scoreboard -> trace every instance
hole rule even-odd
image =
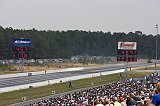
[[[122,61],[133,62],[137,62],[137,56],[135,55],[131,55],[125,54],[127,55],[118,55],[117,57],[117,61]]]
[[[31,40],[29,39],[14,39],[13,42],[12,51],[12,55],[11,53],[12,57],[12,58],[17,59],[31,59],[32,57],[32,53]]]
[[[137,62],[137,51],[135,45],[136,47],[136,42],[118,42],[117,58],[117,61],[121,61],[132,62]]]
[[[22,47],[17,46],[19,47],[12,47],[12,51],[17,52],[31,52],[32,50],[32,48],[30,47],[20,46]]]
[[[118,49],[117,51],[117,55],[137,55],[137,50],[124,50]]]
[[[12,54],[12,58],[17,59],[23,58],[24,59],[31,59],[32,57],[32,53],[19,53],[13,52]]]

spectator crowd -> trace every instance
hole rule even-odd
[[[44,100],[26,105],[27,106],[145,106],[150,105],[154,96],[158,93],[156,88],[157,86],[158,81],[160,81],[160,74],[158,73],[153,73],[143,78],[133,78],[121,81],[117,81],[116,83],[112,83],[107,85],[103,85],[98,87],[90,88],[82,91],[78,91],[73,93],[69,93],[65,95],[59,97],[51,98],[48,100]],[[160,83],[159,85],[159,92],[160,90]],[[155,106],[158,106],[156,103]]]

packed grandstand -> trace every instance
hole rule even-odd
[[[48,99],[49,100],[42,100],[37,102],[31,103],[25,106],[145,106],[150,103],[153,102],[152,99],[153,98],[156,93],[157,95],[156,86],[157,82],[160,81],[160,73],[153,73],[143,78],[133,78],[121,81],[117,81],[116,83],[112,83],[107,85],[103,85],[101,86],[88,89],[82,91],[78,91],[73,93],[69,93],[65,95]]]

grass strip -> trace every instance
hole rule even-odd
[[[136,70],[159,70],[160,70],[160,66],[157,66],[155,69],[155,66],[148,66],[147,69],[145,68],[140,68]]]

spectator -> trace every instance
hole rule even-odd
[[[121,105],[118,101],[117,97],[114,97],[113,102],[114,100],[114,106],[121,106]]]
[[[127,101],[126,102],[127,106],[136,106],[136,102],[133,98],[133,94],[129,94],[129,97],[127,97]]]
[[[158,94],[154,95],[151,103],[149,106],[159,106],[160,104],[160,82],[158,82],[157,85],[156,89],[157,93]]]
[[[137,103],[137,101],[141,101],[140,97],[139,96],[138,92],[135,92],[135,96],[134,94],[133,98]]]
[[[127,106],[126,102],[125,102],[123,97],[121,97],[119,98],[121,105],[122,106]]]
[[[110,102],[108,98],[106,98],[104,102],[104,106],[109,106]]]

